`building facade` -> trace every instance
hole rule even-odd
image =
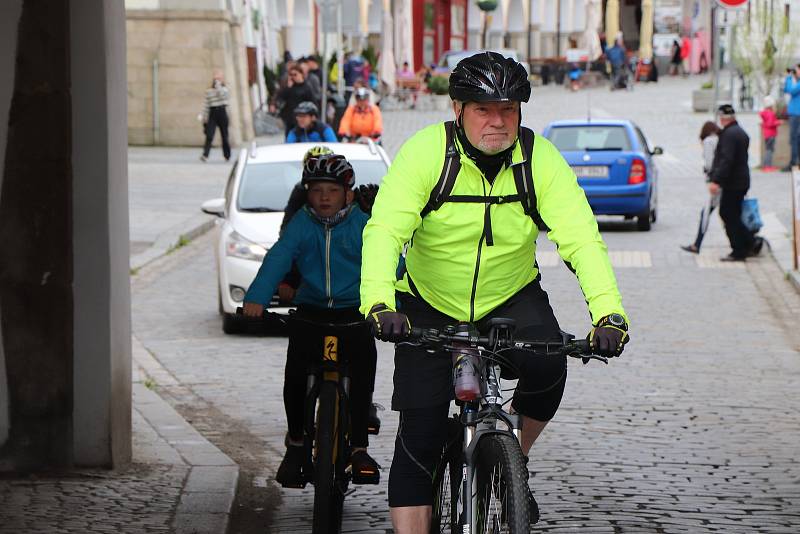
[[[128,96],[128,126],[129,142],[134,145],[152,145],[193,146],[202,145],[204,140],[198,118],[203,109],[205,89],[209,86],[214,72],[221,71],[231,95],[228,111],[230,122],[230,136],[232,144],[240,144],[253,138],[253,106],[248,78],[248,58],[243,29],[246,11],[241,3],[228,0],[126,0]]]

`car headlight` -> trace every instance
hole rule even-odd
[[[229,234],[226,239],[225,248],[227,256],[235,257],[255,261],[262,261],[268,249],[258,244],[246,239],[234,231]]]

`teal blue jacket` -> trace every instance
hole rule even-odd
[[[256,277],[246,293],[245,301],[268,306],[280,282],[291,269],[292,263],[296,262],[302,281],[293,302],[297,305],[305,304],[327,308],[339,308],[358,307],[360,303],[359,293],[362,243],[362,233],[369,216],[352,204],[346,217],[333,227],[321,223],[309,212],[307,206],[297,212],[288,224],[279,239],[266,255]]]

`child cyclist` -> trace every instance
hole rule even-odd
[[[344,323],[364,320],[358,310],[360,303],[359,297],[362,233],[369,216],[354,204],[354,171],[343,155],[325,154],[307,159],[303,167],[302,184],[307,190],[307,204],[294,215],[275,244],[269,251],[244,299],[244,314],[251,317],[260,317],[277,287],[296,262],[302,280],[294,299],[298,316],[321,322]],[[351,383],[350,391],[352,456],[351,461],[354,482],[378,483],[380,467],[367,452],[368,440],[368,422],[377,356],[374,340],[368,328],[354,329],[339,336],[340,353],[347,354],[350,363]],[[320,354],[324,331],[314,332],[312,324],[290,329],[283,395],[288,424],[287,451],[275,477],[279,483],[289,487],[302,485],[304,405],[308,355]]]

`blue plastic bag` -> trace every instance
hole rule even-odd
[[[763,223],[760,215],[758,202],[758,198],[744,198],[742,204],[742,213],[741,217],[743,223],[748,230],[754,234],[758,232],[763,227]]]

